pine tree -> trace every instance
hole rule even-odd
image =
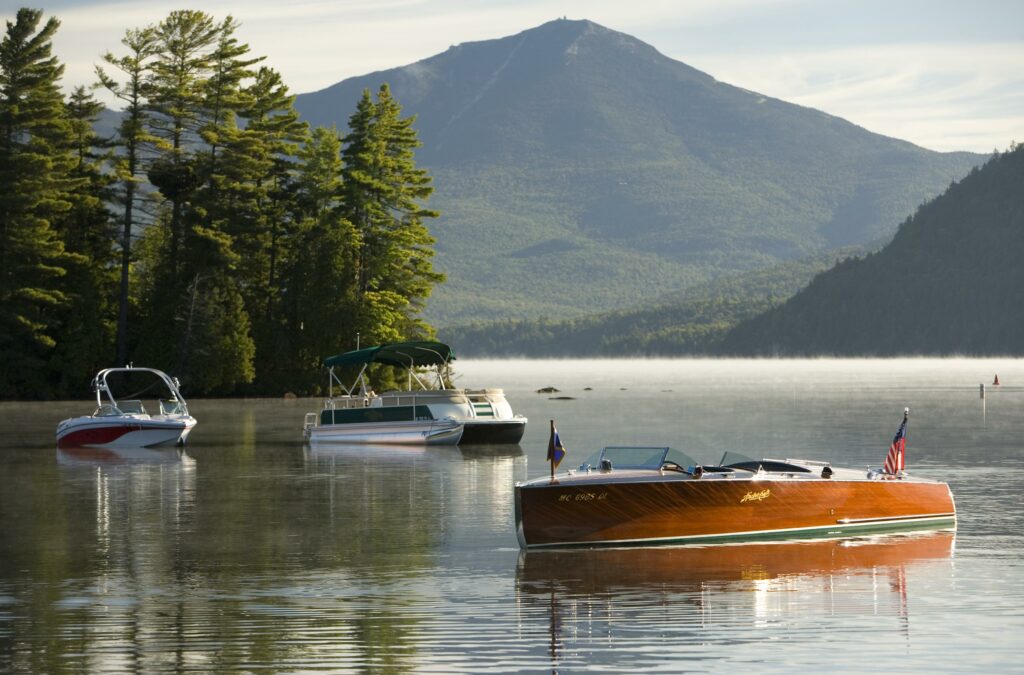
[[[362,307],[361,325],[368,335],[382,341],[404,337],[417,337],[431,334],[431,329],[417,315],[421,312],[434,284],[444,280],[444,275],[432,270],[433,240],[423,220],[440,215],[422,205],[433,191],[429,174],[415,165],[414,152],[420,144],[413,126],[416,117],[402,118],[400,106],[386,84],[380,87],[375,102],[367,89],[350,119],[350,132],[345,138],[343,179],[345,190],[343,213],[358,231],[360,245],[356,266],[357,290]]]
[[[242,259],[234,249],[231,221],[242,217],[232,211],[232,192],[224,188],[235,181],[228,175],[239,169],[226,160],[226,150],[241,138],[235,116],[244,99],[239,83],[250,74],[247,67],[259,59],[243,60],[249,48],[232,37],[237,25],[230,17],[219,24],[203,12],[177,10],[156,27],[157,48],[147,89],[151,133],[162,140],[160,157],[150,165],[148,176],[167,203],[163,217],[152,227],[167,231],[147,232],[149,257],[142,266],[151,296],[139,352],[179,373],[193,391],[227,393],[252,380],[254,349],[249,320],[240,291],[238,271]],[[167,333],[174,336],[174,348],[166,349]]]
[[[248,96],[241,86],[242,81],[255,74],[248,68],[264,58],[243,58],[249,51],[248,45],[239,43],[234,34],[239,26],[230,16],[219,25],[216,47],[209,56],[209,77],[201,81],[202,99],[200,135],[206,146],[202,153],[206,157],[202,171],[206,189],[205,201],[212,205],[217,203],[217,193],[230,164],[222,157],[224,147],[236,141],[240,133],[237,122],[237,113],[248,104]],[[208,220],[216,220],[219,215],[208,212]]]
[[[194,10],[175,10],[155,28],[157,47],[151,75],[144,88],[148,104],[150,133],[162,143],[160,157],[149,167],[148,178],[170,204],[170,217],[168,223],[171,235],[167,263],[170,278],[176,278],[184,237],[184,211],[195,190],[203,183],[200,162],[190,151],[201,143],[200,129],[205,125],[202,116],[205,80],[209,78],[212,65],[211,53],[217,44],[221,29],[209,14]]]
[[[76,87],[66,105],[74,163],[71,172],[74,189],[69,192],[71,207],[55,224],[63,239],[65,250],[74,255],[64,278],[65,300],[59,308],[61,339],[49,363],[58,396],[79,393],[97,370],[108,365],[113,354],[116,282],[114,245],[116,230],[107,204],[111,198],[110,189],[113,178],[105,169],[108,141],[95,135],[94,126],[103,106],[82,87]]]
[[[157,38],[154,27],[127,30],[122,42],[129,52],[121,57],[116,57],[109,51],[102,56],[105,63],[121,72],[124,82],[120,82],[97,65],[96,72],[100,84],[125,105],[115,143],[123,149],[115,164],[115,172],[121,188],[116,193],[116,199],[123,206],[120,265],[120,275],[117,332],[116,364],[128,363],[128,328],[130,271],[132,258],[132,240],[138,218],[137,205],[141,177],[146,171],[145,153],[155,140],[148,132],[143,88],[150,71],[150,62],[157,52]]]
[[[263,315],[267,321],[273,321],[275,302],[280,293],[278,265],[289,252],[286,246],[290,233],[287,228],[288,219],[288,203],[294,193],[296,165],[295,158],[301,144],[309,139],[308,125],[300,120],[294,105],[295,96],[290,94],[279,73],[263,66],[257,73],[254,81],[247,91],[249,104],[240,113],[246,120],[246,132],[257,139],[266,152],[269,163],[265,171],[255,176],[252,192],[259,221],[249,235],[260,242],[255,246],[248,244],[249,252],[265,266],[265,276],[253,303],[252,316]],[[238,247],[244,252],[248,242],[241,240]],[[254,305],[262,301],[262,312]]]
[[[341,141],[335,129],[319,127],[313,130],[310,139],[298,153],[299,164],[296,186],[294,219],[297,223],[293,249],[297,253],[287,261],[284,271],[283,311],[289,346],[287,364],[297,381],[290,383],[293,388],[307,387],[314,383],[323,359],[333,353],[358,331],[354,270],[355,255],[358,249],[358,236],[353,226],[341,213],[342,185]]]
[[[54,309],[65,300],[62,276],[74,258],[66,252],[55,224],[71,209],[76,180],[71,174],[75,160],[69,151],[70,133],[63,101],[58,84],[64,68],[52,54],[52,39],[60,24],[51,16],[40,29],[41,10],[20,9],[14,22],[8,21],[6,32],[0,44],[0,396],[42,396],[52,391],[45,366],[57,341],[59,319]]]
[[[301,144],[308,136],[308,127],[293,108],[294,96],[289,94],[278,73],[262,66],[246,91],[247,105],[239,113],[247,123],[228,149],[232,196],[232,216],[229,220],[235,248],[242,260],[240,271],[246,308],[252,321],[257,350],[257,388],[279,388],[293,376],[282,368],[289,359],[283,358],[291,349],[292,345],[285,321],[278,310],[283,290],[281,268],[291,254],[297,229],[290,202],[296,193],[296,158]]]

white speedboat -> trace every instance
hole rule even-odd
[[[97,409],[90,415],[66,419],[58,424],[56,434],[58,448],[89,447],[117,448],[183,445],[196,421],[188,412],[187,405],[180,392],[177,380],[156,369],[128,367],[100,370],[91,383],[96,396]],[[148,401],[153,413],[148,412],[142,396],[150,394],[157,386],[161,389],[159,397]],[[137,391],[126,395],[115,394],[112,384],[115,380],[125,391],[141,386]]]
[[[320,413],[307,413],[303,431],[307,439],[336,442],[439,445],[460,443],[473,444],[517,443],[523,436],[527,418],[514,414],[501,389],[490,388],[476,390],[451,388],[447,385],[449,364],[455,357],[450,347],[440,342],[420,341],[388,344],[361,349],[328,358],[325,362],[329,375],[329,394]],[[406,369],[408,381],[407,389],[376,394],[366,385],[365,369],[374,362]],[[338,378],[335,369],[345,366],[362,366],[355,381],[349,388]],[[335,386],[340,387],[343,393],[334,395]]]

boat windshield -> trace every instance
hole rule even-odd
[[[647,447],[609,446],[594,454],[581,464],[580,470],[594,469],[601,468],[605,461],[610,462],[610,467],[618,469],[647,469],[656,470],[661,468],[667,462],[673,463],[684,469],[688,469],[697,465],[696,461],[684,453],[668,447]]]
[[[732,469],[739,469],[754,472],[758,471],[796,473],[809,473],[810,469],[784,461],[764,459],[755,460],[738,452],[726,451],[720,463],[721,467]]]
[[[719,465],[724,467],[736,464],[743,464],[753,462],[755,462],[754,458],[748,456],[738,452],[732,451],[726,451],[723,455]]]

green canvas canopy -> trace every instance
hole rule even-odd
[[[381,363],[394,366],[408,368],[419,366],[441,365],[456,358],[454,353],[448,345],[434,341],[415,341],[381,345],[348,352],[325,359],[325,366],[332,368],[337,366],[373,363]]]

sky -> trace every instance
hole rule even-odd
[[[221,19],[230,15],[242,24],[237,37],[279,72],[294,93],[313,92],[350,77],[404,65],[441,53],[454,44],[505,37],[560,17],[587,19],[647,42],[666,55],[734,85],[836,115],[875,132],[902,139],[933,150],[1005,151],[1012,141],[1024,142],[1024,0],[546,0],[206,0],[194,7]],[[66,68],[64,87],[92,84],[94,67],[105,50],[119,55],[124,30],[158,22],[173,9],[189,8],[187,4],[157,0],[53,0],[48,3],[26,3],[62,20],[53,47]],[[9,21],[23,3],[0,0],[0,16]]]

